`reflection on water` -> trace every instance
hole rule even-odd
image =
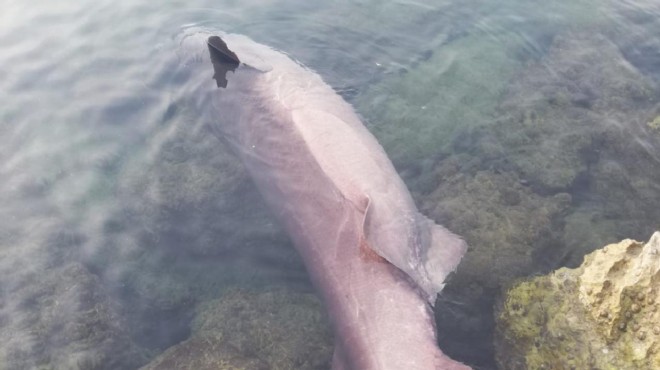
[[[492,306],[500,289],[514,278],[578,264],[587,251],[626,237],[644,240],[658,227],[660,190],[660,51],[660,6],[651,1],[570,1],[539,5],[517,0],[452,2],[374,1],[182,2],[165,5],[142,2],[91,2],[27,3],[3,0],[0,16],[0,99],[0,353],[0,361],[6,368],[129,369],[152,363],[153,369],[203,343],[224,358],[251,368],[325,368],[329,361],[331,340],[301,263],[231,152],[209,133],[182,92],[187,80],[175,39],[183,27],[198,26],[244,34],[280,49],[314,69],[355,106],[386,149],[426,214],[464,236],[472,248],[436,306],[441,347],[454,357],[484,369],[492,369]],[[266,344],[295,347],[310,335],[316,349],[286,357],[265,349]],[[283,343],[280,333],[300,319],[314,327]],[[246,328],[268,314],[281,320],[283,327]],[[208,330],[243,330],[245,335],[208,339]],[[250,307],[252,314],[238,317],[234,306]],[[256,334],[271,341],[252,347]],[[229,317],[237,326],[217,326]]]

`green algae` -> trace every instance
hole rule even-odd
[[[145,370],[167,369],[174,363],[181,369],[272,369],[276,370],[293,369],[323,369],[329,367],[333,349],[329,324],[319,301],[315,296],[283,290],[261,291],[230,290],[219,299],[204,302],[198,308],[192,327],[193,333],[189,339],[171,348],[142,369]]]
[[[603,12],[593,10],[603,8],[591,1],[533,4],[521,0],[495,4],[473,1],[473,7],[478,14],[469,16],[481,20],[464,31],[463,35],[437,46],[431,43],[432,53],[429,59],[402,68],[399,73],[388,76],[359,96],[355,103],[358,110],[367,120],[369,127],[384,147],[396,165],[400,166],[442,156],[452,152],[450,145],[457,130],[492,123],[497,114],[496,108],[511,79],[530,60],[544,56],[548,41],[558,33],[578,23],[581,27],[594,27],[606,18]],[[525,14],[525,22],[534,24],[533,28],[524,30],[509,14]],[[445,12],[461,14],[459,10],[448,7]]]
[[[483,286],[494,288],[533,271],[536,250],[540,250],[543,245],[540,240],[549,239],[556,228],[555,219],[570,206],[571,196],[564,192],[548,198],[538,195],[522,184],[516,174],[482,170],[472,173],[450,172],[454,164],[448,160],[438,167],[435,176],[442,180],[442,185],[424,197],[420,207],[424,212],[466,238],[470,244],[470,249],[457,272],[457,279],[476,282]]]
[[[4,345],[0,349],[1,369],[33,368],[44,369],[98,370],[124,368],[135,368],[145,361],[146,355],[130,337],[127,322],[120,314],[120,310],[102,286],[100,279],[91,273],[80,263],[70,263],[41,273],[25,281],[18,289],[13,290],[7,298],[24,309],[13,314],[11,320],[1,320],[0,325],[0,337]],[[24,331],[24,327],[29,327],[29,331]]]
[[[357,107],[368,120],[368,125],[395,163],[411,163],[449,151],[452,134],[458,127],[483,123],[495,109],[498,97],[503,92],[508,80],[521,65],[507,51],[506,45],[497,44],[483,34],[463,38],[441,48],[427,61],[400,76],[394,77],[376,86],[357,100]]]
[[[654,130],[659,131],[660,131],[660,116],[657,116],[651,121],[647,123],[648,127],[649,127]]]
[[[553,295],[556,289],[560,289],[552,279],[538,278],[531,281],[518,283],[510,290],[497,318],[498,326],[498,334],[506,338],[496,337],[496,347],[499,355],[498,364],[504,368],[514,370],[521,369],[567,369],[571,367],[582,368],[577,364],[584,364],[584,359],[575,358],[576,354],[589,354],[583,343],[579,343],[565,338],[579,338],[582,329],[570,326],[558,326],[557,321],[563,320],[571,308],[569,300],[559,298]],[[503,343],[525,343],[524,345],[512,348]],[[506,326],[505,331],[500,328]]]
[[[583,265],[576,269],[562,268],[549,275],[536,277],[513,284],[500,304],[496,315],[497,327],[495,339],[498,365],[502,368],[516,370],[521,369],[645,369],[656,368],[660,362],[658,355],[660,329],[656,322],[658,305],[656,301],[657,283],[653,278],[657,272],[657,264],[648,260],[654,259],[660,246],[660,233],[656,233],[646,245],[629,240],[607,246],[587,256]]]
[[[658,209],[652,194],[657,198],[658,171],[648,171],[658,165],[650,148],[658,146],[657,140],[637,128],[635,121],[642,125],[657,114],[657,98],[648,80],[636,70],[630,68],[617,46],[601,34],[568,32],[556,36],[541,58],[529,62],[509,80],[493,114],[497,118],[459,130],[447,151],[424,161],[433,163],[424,165],[407,180],[425,214],[465,237],[470,247],[448,289],[454,292],[453,298],[467,307],[483,307],[484,294],[493,294],[516,278],[530,274],[546,272],[565,265],[576,266],[583,255],[599,245],[620,239],[620,235],[644,236],[657,225]],[[487,322],[479,315],[492,315],[492,310],[473,310],[450,315],[439,314],[438,327],[450,326],[473,332],[474,337],[461,345],[469,348],[486,336],[482,330],[475,330],[470,326],[473,321]]]

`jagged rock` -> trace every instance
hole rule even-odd
[[[455,276],[444,292],[445,303],[441,299],[436,307],[438,326],[448,331],[465,333],[465,339],[450,334],[443,346],[451,355],[482,342],[482,353],[493,342],[488,338],[493,316],[487,296],[494,300],[500,291],[498,285],[507,285],[513,279],[532,273],[546,273],[561,266],[578,267],[583,256],[598,247],[630,235],[637,238],[647,235],[656,228],[660,212],[655,201],[660,195],[660,171],[656,171],[660,149],[660,136],[648,124],[658,116],[658,93],[650,79],[628,62],[615,43],[598,32],[569,31],[555,35],[549,48],[512,77],[501,97],[493,120],[465,128],[452,139],[452,155],[429,160],[408,181],[420,194],[416,197],[427,214],[465,237],[470,247]]]
[[[532,55],[510,35],[501,35],[504,44],[496,45],[474,32],[450,41],[415,68],[390,77],[357,98],[355,104],[400,171],[423,212],[466,238],[470,248],[435,308],[442,348],[455,357],[472,359],[492,354],[493,303],[502,286],[531,273],[546,273],[561,266],[577,266],[582,256],[595,248],[629,235],[636,237],[647,234],[657,226],[660,171],[656,171],[660,137],[648,124],[658,116],[658,92],[650,79],[629,62],[616,44],[596,26],[586,31],[570,27],[561,32],[535,29]]]
[[[227,293],[219,299],[208,301],[200,305],[193,323],[193,333],[189,339],[169,349],[141,370],[180,369],[217,369],[221,370],[238,369],[252,370],[269,369],[300,369],[319,370],[329,368],[333,348],[330,329],[319,300],[313,295],[279,290],[258,293],[235,290]]]
[[[517,277],[531,273],[534,265],[541,263],[545,266],[557,267],[564,257],[561,250],[547,252],[554,240],[558,240],[556,220],[570,206],[571,196],[563,192],[551,197],[544,197],[535,193],[512,173],[502,173],[486,170],[471,174],[452,169],[451,161],[446,161],[438,169],[437,176],[443,179],[442,185],[425,198],[420,207],[424,212],[465,237],[469,242],[470,247],[457,272],[436,303],[436,320],[440,329],[438,333],[441,347],[448,352],[472,359],[478,358],[481,363],[491,363],[493,355],[492,340],[488,339],[493,326],[492,305],[500,286]]]
[[[582,265],[575,269],[562,268],[548,275],[534,278],[518,283],[506,294],[497,314],[496,344],[498,367],[509,370],[536,369],[609,369],[624,370],[660,368],[660,232],[656,232],[647,244],[628,239],[616,244],[608,245],[586,256]]]

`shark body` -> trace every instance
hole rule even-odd
[[[349,105],[318,75],[280,52],[240,35],[230,34],[212,35],[201,32],[186,37],[182,42],[187,48],[204,49],[196,58],[204,59],[205,71],[197,76],[194,86],[198,107],[221,138],[233,146],[268,204],[287,230],[327,308],[335,332],[334,370],[465,370],[470,368],[447,357],[437,346],[432,305],[448,274],[455,269],[467,248],[463,240],[419,213],[410,194],[383,149]]]

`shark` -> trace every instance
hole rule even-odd
[[[333,328],[335,345],[332,363],[332,370],[467,370],[471,367],[449,358],[439,349],[432,307],[447,278],[457,267],[467,248],[466,243],[458,236],[424,216],[417,209],[410,193],[382,147],[362,122],[352,107],[324,81],[321,76],[284,53],[238,34],[197,30],[185,34],[179,42],[187,59],[196,65],[197,73],[191,73],[188,94],[193,95],[195,108],[217,136],[229,144],[245,166],[265,201],[282,224],[302,258],[311,280],[323,301]]]

